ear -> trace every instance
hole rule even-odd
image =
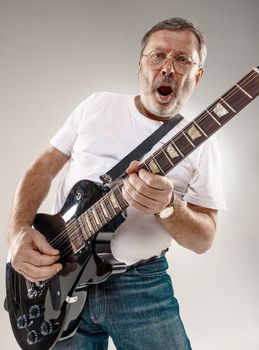
[[[199,68],[199,69],[197,73],[195,78],[196,80],[196,86],[198,84],[202,77],[204,73],[204,68],[203,67]]]

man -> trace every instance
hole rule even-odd
[[[129,267],[126,273],[99,285],[89,287],[87,302],[78,331],[72,338],[58,343],[56,349],[107,349],[108,336],[112,337],[117,349],[131,350],[160,349],[191,349],[190,344],[180,317],[178,303],[174,296],[170,278],[166,272],[168,266],[163,252],[170,246],[172,238],[181,245],[197,253],[203,253],[210,248],[216,231],[217,210],[225,206],[220,183],[219,156],[215,140],[209,140],[192,153],[165,177],[142,170],[138,171],[138,162],[132,162],[127,170],[130,175],[125,179],[122,194],[129,205],[126,221],[115,231],[111,244],[112,253],[117,259],[125,262]],[[95,181],[125,156],[165,121],[175,116],[185,104],[203,75],[206,50],[203,36],[196,26],[182,18],[172,18],[156,24],[143,38],[139,63],[139,96],[127,96],[109,93],[95,93],[78,106],[60,130],[52,139],[49,145],[23,177],[17,189],[9,227],[9,238],[13,267],[30,281],[44,280],[52,277],[63,268],[59,261],[59,252],[52,248],[41,234],[31,227],[35,215],[39,206],[48,192],[53,178],[66,165],[57,195],[55,210],[60,210],[72,186],[78,181],[85,178]],[[167,139],[187,124],[184,120],[168,135]],[[166,142],[165,137],[157,147]]]

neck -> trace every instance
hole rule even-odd
[[[158,121],[164,122],[172,118],[174,116],[165,116],[163,117],[155,115],[148,111],[144,106],[141,100],[141,99],[140,95],[139,95],[135,97],[135,104],[138,111],[144,116],[150,119]]]

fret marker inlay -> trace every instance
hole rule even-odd
[[[192,140],[194,140],[202,136],[202,135],[199,130],[198,130],[196,126],[192,125],[188,130],[187,132],[189,136],[190,136]]]
[[[148,165],[153,174],[160,173],[160,170],[157,165],[155,161],[152,159],[149,163]]]
[[[228,111],[222,104],[218,103],[217,103],[216,107],[213,110],[213,111],[219,118],[224,116],[225,115],[229,113]]]
[[[118,203],[114,194],[113,193],[110,195],[110,199],[113,206],[113,208],[120,208],[120,207]]]
[[[101,201],[100,204],[102,210],[104,214],[106,219],[110,219],[110,217],[103,201]]]
[[[169,154],[172,159],[175,158],[179,157],[179,154],[172,145],[171,143],[167,146],[166,150],[168,154]]]

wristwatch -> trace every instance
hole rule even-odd
[[[172,215],[174,211],[175,200],[175,196],[173,191],[171,201],[169,203],[166,207],[159,212],[160,213],[154,214],[157,216],[161,219],[166,219]]]

